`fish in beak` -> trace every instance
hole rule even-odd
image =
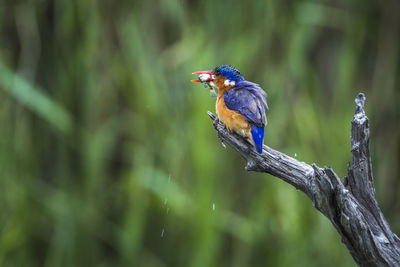
[[[195,80],[190,80],[193,82],[202,82],[202,83],[206,82],[210,82],[214,80],[213,77],[213,71],[198,71],[196,72],[191,73],[194,74],[199,74],[199,79]]]

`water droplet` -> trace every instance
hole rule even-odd
[[[212,209],[214,212],[215,208],[215,203],[213,203]]]
[[[221,142],[222,147],[226,149],[226,146],[224,142]]]
[[[168,198],[165,198],[164,203],[164,205],[166,205],[168,201]]]
[[[296,158],[297,157],[297,153],[294,153],[294,157]]]
[[[165,229],[163,227],[161,234],[161,238],[165,237],[164,236]]]

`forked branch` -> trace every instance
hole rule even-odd
[[[369,150],[369,130],[368,119],[364,111],[365,96],[361,93],[355,98],[356,110],[352,121],[351,140],[352,163],[348,170],[348,177],[345,177],[343,183],[330,167],[320,168],[314,164],[308,165],[269,147],[264,145],[262,154],[258,154],[249,142],[235,133],[230,133],[214,114],[208,112],[220,140],[229,145],[238,152],[247,160],[246,170],[268,173],[289,183],[306,194],[312,201],[315,207],[328,218],[341,236],[343,242],[347,247],[355,261],[361,266],[400,266],[400,239],[392,232],[381,211],[376,200],[373,180],[372,167]]]

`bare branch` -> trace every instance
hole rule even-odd
[[[330,167],[319,168],[316,164],[308,165],[269,147],[264,145],[262,154],[257,153],[250,142],[235,133],[230,133],[214,114],[208,112],[219,137],[221,141],[229,145],[238,152],[247,160],[246,170],[268,173],[287,182],[303,192],[311,199],[315,207],[329,219],[342,237],[342,241],[347,247],[356,262],[361,266],[400,266],[400,240],[390,229],[376,201],[373,180],[372,167],[369,150],[369,130],[368,119],[364,112],[365,94],[360,94],[355,98],[356,110],[352,122],[351,138],[352,150],[352,163],[348,170],[348,175],[343,183]]]

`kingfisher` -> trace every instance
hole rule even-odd
[[[258,84],[246,81],[240,71],[229,65],[221,65],[212,70],[192,72],[199,75],[199,80],[191,80],[194,82],[200,82],[209,84],[218,88],[218,93],[216,103],[216,110],[218,118],[223,122],[227,129],[231,132],[233,131],[246,138],[249,138],[253,143],[257,152],[261,154],[262,150],[264,135],[264,128],[267,123],[265,109],[269,110],[266,99],[266,93]]]

